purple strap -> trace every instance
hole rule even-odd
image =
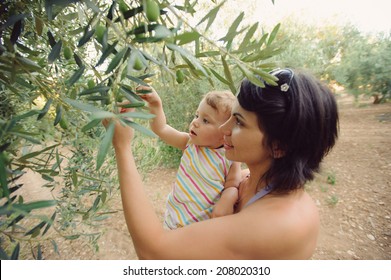
[[[273,189],[272,186],[269,185],[259,191],[246,203],[245,207],[246,207],[253,203],[264,196],[268,194]]]

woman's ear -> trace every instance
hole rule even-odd
[[[285,156],[285,150],[281,148],[281,146],[279,144],[275,143],[273,143],[272,148],[272,153],[273,159],[274,157],[276,159],[281,158]]]

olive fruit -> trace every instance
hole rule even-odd
[[[184,81],[184,77],[185,77],[183,72],[181,71],[183,70],[177,70],[176,73],[176,81],[180,84]]]
[[[60,122],[59,123],[61,128],[65,130],[68,129],[68,122],[65,117],[64,114],[61,118]]]
[[[67,60],[71,59],[72,57],[72,49],[71,51],[70,47],[65,47],[63,51],[64,58]]]
[[[125,2],[124,0],[120,0],[118,4],[119,4],[119,10],[123,13],[124,13],[129,10],[129,8]]]
[[[150,22],[154,22],[157,21],[160,15],[160,11],[159,6],[157,2],[153,0],[146,0],[145,5],[145,13],[147,18]]]
[[[152,83],[152,80],[150,78],[146,78],[142,80],[146,83]]]
[[[138,70],[142,70],[144,68],[144,64],[143,63],[139,57],[135,57],[135,59],[133,65],[133,69]]]
[[[88,80],[87,84],[88,88],[92,88],[95,87],[95,81],[93,79],[89,79],[91,80]]]
[[[103,40],[104,35],[106,31],[106,27],[102,25],[97,25],[95,29],[95,32],[96,38],[98,42],[102,42]]]

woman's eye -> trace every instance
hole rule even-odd
[[[242,126],[242,122],[237,118],[236,117],[235,123],[236,125],[241,126]]]

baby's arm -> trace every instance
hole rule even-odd
[[[234,206],[238,199],[238,188],[241,181],[241,172],[240,163],[236,162],[233,162],[228,173],[225,184],[224,185],[224,189],[219,200],[216,203],[212,212],[212,218],[214,218],[229,215],[234,213]]]
[[[166,117],[163,108],[162,101],[156,91],[151,87],[144,86],[140,86],[136,89],[139,90],[150,91],[150,93],[144,94],[139,94],[140,97],[147,102],[151,114],[154,114],[156,117],[151,120],[150,124],[152,131],[156,134],[167,144],[180,149],[184,150],[189,139],[189,133],[179,131],[172,127],[167,124]]]

